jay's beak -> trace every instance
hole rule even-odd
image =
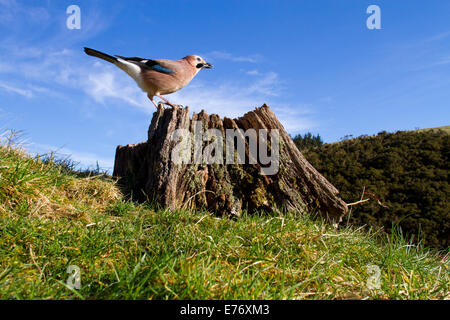
[[[207,63],[203,65],[202,68],[207,68],[208,69],[213,68],[213,65],[209,63]]]

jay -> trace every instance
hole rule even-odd
[[[114,64],[125,72],[135,80],[141,89],[145,92],[152,103],[157,107],[157,105],[153,99],[155,95],[172,107],[176,107],[161,95],[169,94],[178,91],[187,85],[201,69],[212,68],[212,65],[208,63],[202,58],[196,55],[189,55],[179,60],[159,59],[147,59],[136,57],[126,57],[115,55],[114,57],[96,50],[88,48],[84,48],[85,53],[92,56],[97,57]]]

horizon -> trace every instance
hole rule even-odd
[[[189,54],[198,54],[214,65],[214,69],[201,71],[187,87],[166,97],[174,103],[189,106],[191,114],[205,109],[208,114],[216,113],[223,117],[237,117],[267,103],[291,136],[309,132],[320,135],[325,143],[335,142],[347,135],[374,135],[382,131],[391,132],[449,126],[450,76],[450,26],[448,22],[450,3],[443,1],[411,1],[407,2],[330,0],[289,2],[261,1],[196,2],[176,1],[132,2],[132,7],[120,2],[48,1],[38,5],[31,1],[0,0],[0,100],[0,128],[22,130],[31,143],[26,149],[31,153],[45,153],[52,150],[71,155],[71,159],[85,167],[94,166],[97,161],[100,167],[112,171],[116,146],[144,142],[155,107],[138,87],[124,72],[107,62],[85,55],[82,47],[89,47],[110,54],[156,58],[178,59]],[[381,29],[369,30],[366,24],[368,6],[379,5],[381,12]],[[69,16],[66,11],[70,5],[78,5],[81,13],[81,29],[68,29],[66,23]]]

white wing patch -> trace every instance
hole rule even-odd
[[[139,83],[141,79],[141,68],[135,64],[129,62],[119,58],[116,63],[116,67],[117,66],[124,71],[137,82]]]
[[[135,64],[119,58],[116,62],[115,65],[124,71],[131,77],[134,79],[141,89],[145,92],[149,92],[150,88],[148,88],[145,84],[142,79],[141,72],[141,68]]]

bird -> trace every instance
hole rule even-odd
[[[166,104],[175,108],[175,105],[162,96],[168,94],[178,91],[188,85],[201,69],[209,69],[213,67],[210,63],[208,63],[201,57],[197,55],[189,55],[179,60],[159,59],[148,59],[137,57],[125,57],[117,55],[113,56],[107,54],[90,48],[84,47],[84,52],[88,55],[102,59],[113,64],[125,72],[136,81],[138,85],[147,95],[151,102],[158,108],[154,100],[155,96],[160,98]]]

